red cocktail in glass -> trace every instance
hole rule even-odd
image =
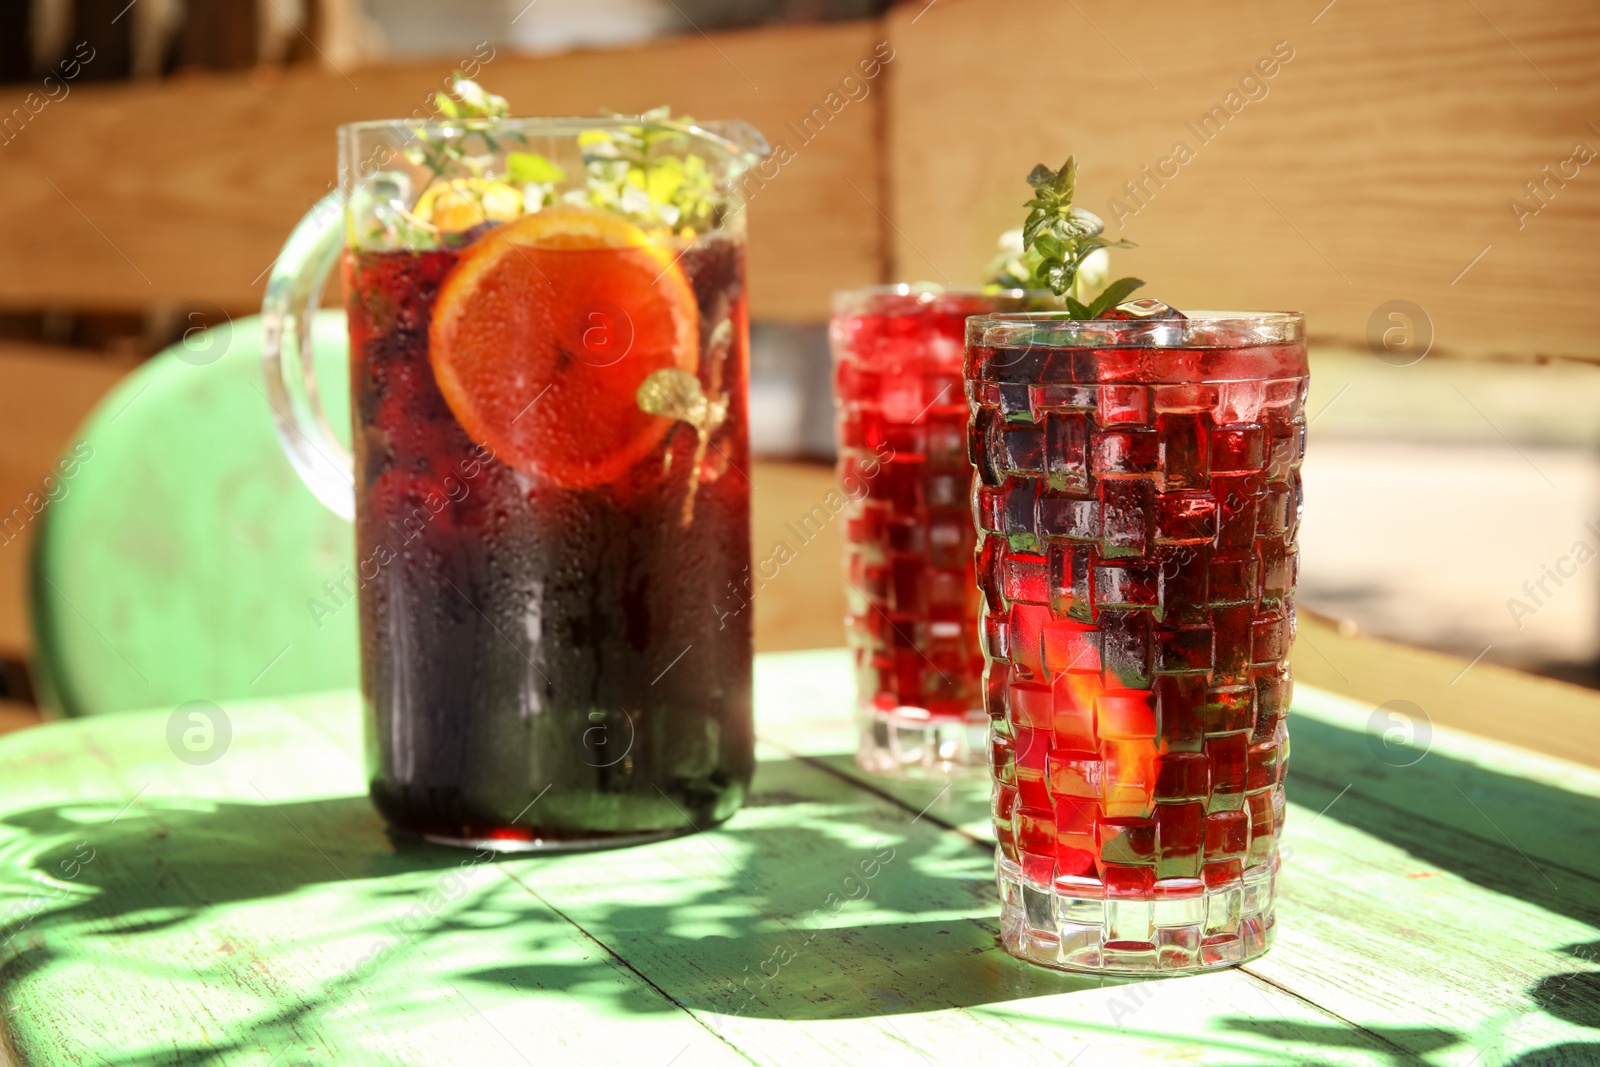
[[[745,300],[742,242],[722,237],[641,262],[637,252],[518,248],[506,257],[507,281],[537,304],[543,273],[563,286],[585,277],[595,292],[564,300],[579,320],[563,366],[543,368],[518,360],[520,371],[554,373],[528,393],[529,412],[497,429],[529,428],[521,446],[539,466],[533,475],[510,463],[493,427],[473,438],[452,410],[430,359],[430,329],[440,292],[464,255],[451,250],[348,252],[344,263],[350,318],[363,678],[373,722],[373,798],[390,823],[435,840],[515,844],[636,838],[714,824],[735,810],[754,764],[750,726],[750,634],[747,620],[725,621],[708,605],[745,570],[749,549],[749,482],[734,466],[747,464]],[[703,445],[691,425],[641,413],[634,395],[652,368],[640,365],[648,327],[628,293],[630,278],[645,285],[675,257],[695,312],[725,323],[721,343],[696,328],[697,378],[704,394],[728,396],[727,413]]]
[[[1191,317],[1078,321],[1054,314],[986,316],[967,324],[966,384],[972,412],[970,440],[980,482],[975,493],[996,829],[1005,944],[1015,955],[1050,966],[1113,973],[1178,973],[1234,964],[1265,952],[1274,931],[1273,897],[1283,816],[1293,610],[1307,367],[1300,315],[1199,313]]]
[[[846,551],[847,636],[855,658],[860,765],[871,771],[891,773],[983,765],[987,761],[978,633],[979,600],[973,576],[974,533],[970,505],[972,473],[965,446],[967,412],[961,378],[963,340],[967,316],[1018,308],[1021,296],[919,289],[901,285],[840,292],[835,296],[830,335],[835,358],[840,481],[847,500]]]

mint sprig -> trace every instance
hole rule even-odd
[[[651,124],[663,123],[680,128],[694,125],[689,116],[672,116],[668,107],[659,107],[636,116],[641,124],[583,131],[578,138],[586,173],[586,188],[567,194],[572,201],[613,211],[641,225],[702,230],[714,226],[727,207],[717,190],[715,176],[703,157],[687,151],[688,135],[680,130]],[[679,149],[681,153],[661,154],[661,148]],[[617,119],[636,117],[612,114]]]
[[[459,70],[454,72],[449,93],[435,92],[435,110],[443,119],[460,122],[468,131],[478,134],[491,157],[469,156],[465,149],[465,138],[435,137],[422,128],[413,130],[414,143],[405,150],[406,159],[414,165],[426,167],[432,174],[423,188],[463,171],[481,177],[486,176],[487,162],[500,148],[491,131],[496,121],[509,115],[510,108],[505,98],[488,92]]]
[[[510,116],[509,102],[456,71],[448,91],[434,94],[434,108],[441,131],[419,123],[403,153],[406,161],[429,172],[414,195],[393,197],[417,205],[429,188],[448,182],[454,195],[482,203],[491,186],[505,185],[522,197],[523,212],[534,212],[560,201],[607,210],[645,228],[703,232],[717,227],[731,208],[730,196],[719,188],[720,177],[709,160],[691,150],[694,140],[693,120],[661,107],[636,115],[611,114],[620,124],[580,131],[577,139],[582,165],[582,187],[560,190],[569,181],[566,169],[546,157],[527,150],[526,135],[500,121]],[[398,206],[393,213],[407,229],[408,239],[424,240],[423,234],[440,235],[423,219]],[[515,144],[524,149],[505,151]]]
[[[1096,299],[1085,304],[1077,290],[1078,274],[1090,256],[1100,249],[1135,247],[1132,241],[1107,239],[1104,235],[1105,224],[1096,214],[1071,204],[1076,191],[1077,165],[1071,156],[1058,171],[1039,163],[1026,178],[1035,195],[1024,206],[1031,209],[1022,229],[1023,256],[1010,260],[1004,267],[1010,276],[1026,271],[1026,277],[997,279],[1023,281],[1022,288],[1048,289],[1064,301],[1068,311],[1076,318],[1091,319],[1123,301],[1144,283],[1141,279],[1125,277],[1109,283]]]
[[[453,76],[450,95],[440,92],[435,93],[436,108],[444,117],[452,119],[492,119],[506,117],[511,112],[506,98],[488,92],[458,69]]]
[[[1143,280],[1133,277],[1123,277],[1108,284],[1098,297],[1086,305],[1069,296],[1065,299],[1068,309],[1077,319],[1095,319],[1107,310],[1124,302],[1132,293],[1145,284]]]
[[[679,368],[673,367],[655,371],[646,377],[636,391],[636,405],[646,413],[670,418],[686,423],[694,429],[697,439],[688,475],[688,485],[680,520],[685,529],[692,523],[701,469],[711,438],[726,420],[731,399],[725,391],[708,398],[696,376]],[[714,381],[732,339],[732,325],[724,318],[713,332],[708,348]],[[666,469],[670,469],[672,454],[669,449],[664,458]]]

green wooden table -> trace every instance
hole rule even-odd
[[[1600,772],[1438,729],[1427,747],[1396,748],[1368,730],[1372,708],[1303,687],[1297,697],[1279,942],[1266,957],[1238,970],[1198,977],[1128,982],[1076,977],[1023,966],[999,950],[985,784],[891,783],[855,771],[845,654],[828,651],[761,657],[757,673],[761,765],[748,806],[719,831],[629,850],[484,862],[472,854],[392,843],[364,797],[356,695],[341,693],[228,706],[232,740],[214,763],[189,765],[168,747],[169,709],[42,727],[0,739],[0,916],[9,939],[0,956],[5,1051],[16,1064],[472,1064],[1045,1063],[1594,1065],[1600,1056]]]

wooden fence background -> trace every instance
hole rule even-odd
[[[1437,357],[1600,360],[1600,339],[1588,326],[1600,261],[1600,11],[1581,0],[1239,0],[1222,6],[1151,0],[1134,13],[1110,0],[914,0],[877,21],[685,36],[638,48],[528,59],[497,52],[480,77],[528,114],[637,110],[664,102],[701,117],[745,117],[793,152],[751,204],[752,316],[769,321],[821,321],[833,290],[881,280],[977,281],[999,231],[1020,221],[1027,169],[1074,153],[1082,160],[1081,199],[1139,245],[1114,264],[1180,307],[1300,308],[1321,345],[1360,349],[1391,301],[1406,301]],[[459,61],[444,55],[437,62],[334,68],[315,64],[109,86],[80,85],[38,110],[39,87],[0,87],[0,309],[147,312],[199,300],[245,314],[259,303],[266,268],[295,220],[330,187],[337,123],[411,113]],[[125,364],[0,341],[0,502],[20,501]],[[27,652],[21,596],[25,543],[0,546],[0,655]],[[843,82],[872,54],[892,56],[859,100]]]

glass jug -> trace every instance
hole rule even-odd
[[[393,828],[440,843],[500,849],[583,848],[636,842],[707,828],[737,810],[753,772],[750,617],[723,618],[714,606],[750,564],[744,215],[736,180],[766,149],[758,133],[742,123],[688,124],[658,114],[614,119],[479,119],[356,123],[339,129],[339,186],[295,228],[273,270],[263,306],[265,380],[285,452],[323,503],[355,523],[367,768],[373,801]],[[333,264],[341,263],[350,342],[352,449],[340,445],[321,406],[308,345],[311,315]]]

